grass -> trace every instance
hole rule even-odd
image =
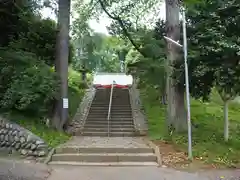
[[[84,94],[84,90],[82,89],[76,89],[69,87],[68,91],[69,103],[69,119],[72,120],[78,108]]]
[[[55,147],[67,141],[67,140],[71,137],[63,132],[59,132],[53,129],[46,126],[43,121],[36,117],[29,117],[25,115],[17,113],[13,113],[13,112],[10,114],[8,114],[8,119],[9,119],[13,122],[14,122],[27,129],[44,140],[50,147]]]
[[[240,167],[240,122],[240,114],[239,110],[240,106],[238,103],[234,102],[230,103],[229,108],[230,132],[230,138],[229,142],[224,142],[223,135],[224,129],[223,108],[223,104],[220,98],[217,93],[213,92],[211,96],[211,101],[207,103],[204,103],[198,100],[192,99],[191,102],[191,119],[194,123],[198,124],[198,127],[193,129],[192,133],[193,147],[193,154],[196,159],[202,159],[205,163],[210,164],[214,164],[218,166],[229,167]],[[159,139],[169,141],[177,147],[187,152],[187,133],[179,134],[174,134],[170,137],[166,132],[165,123],[166,107],[160,104],[160,102],[156,100],[156,92],[152,89],[147,89],[146,94],[144,90],[143,92],[142,99],[144,104],[146,113],[148,117],[149,125],[149,137],[153,140],[157,140]]]

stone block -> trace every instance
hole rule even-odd
[[[38,157],[45,156],[48,152],[48,147],[46,143],[40,138],[32,133],[28,130],[22,127],[15,123],[13,123],[2,117],[0,117],[0,150],[8,152],[18,151],[21,155],[28,156],[33,156],[31,155],[38,156]]]

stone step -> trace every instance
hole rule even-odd
[[[100,114],[107,115],[108,115],[108,110],[106,111],[107,110],[103,111],[90,110],[89,112],[89,116],[91,114],[95,114],[102,115]],[[115,111],[111,111],[111,114],[121,115],[128,114],[132,114],[132,111],[119,111],[113,110]]]
[[[133,119],[131,115],[127,115],[129,116],[116,116],[110,117],[110,121],[128,121],[128,120],[132,121]],[[87,121],[108,121],[107,118],[107,116],[103,117],[102,118],[99,114],[99,116],[94,116],[90,115],[87,117]]]
[[[109,107],[109,103],[105,104],[93,104],[92,103],[91,108],[95,108],[104,109]],[[116,104],[112,105],[112,108],[117,108],[115,109],[119,108],[124,109],[122,108],[127,109],[131,109],[131,105],[125,104],[127,105],[119,105]]]
[[[128,117],[132,117],[132,113],[114,113],[116,112],[112,113],[111,112],[110,117],[115,118],[121,118]],[[95,113],[90,113],[89,112],[88,117],[98,117],[96,118],[102,117],[102,118],[106,117],[107,119],[108,114],[107,113],[103,113],[99,112],[98,113],[94,112]]]
[[[107,113],[109,109],[110,108],[98,108],[92,107],[91,109],[90,107],[89,113],[90,111],[93,112],[106,112]],[[132,110],[128,108],[111,108],[111,112],[117,112],[115,111],[120,112],[132,112]]]
[[[94,123],[90,122],[86,122],[84,126],[85,127],[99,127],[103,126],[107,127],[108,126],[108,122],[101,122],[103,123],[96,122]],[[131,121],[127,122],[120,122],[110,123],[111,128],[112,127],[117,127],[115,126],[119,127],[124,126],[133,127],[131,126],[135,127],[134,126],[133,122],[129,122]]]
[[[132,113],[130,112],[114,112],[110,114],[111,116],[110,117],[118,118],[125,117],[132,117]]]
[[[117,119],[121,119],[132,118],[132,113],[124,113],[126,114],[122,113],[118,114],[114,113],[115,114],[110,114],[110,118]],[[104,119],[108,117],[108,114],[103,113],[99,112],[101,113],[89,113],[87,117],[87,118],[92,119],[90,118],[88,117],[92,117],[100,119]]]
[[[132,113],[114,113],[116,112],[110,114],[111,119],[112,118],[116,118],[114,119],[128,117],[132,117]],[[93,113],[89,113],[87,117],[89,118],[90,117],[102,118],[106,118],[109,116],[107,115],[109,114],[105,113],[97,112],[99,113],[95,112],[91,112]]]
[[[91,107],[109,107],[109,102],[105,103],[97,103],[93,102],[91,105]],[[122,108],[123,107],[127,107],[131,108],[131,105],[128,103],[124,104],[112,104],[112,107],[115,107],[113,108],[117,107]]]
[[[110,123],[111,128],[134,128],[134,125],[132,124],[128,125],[130,124],[122,124],[120,125],[116,124],[112,124]],[[95,125],[97,124],[86,123],[84,126],[84,128],[89,128],[96,127],[96,126],[100,128],[103,127],[103,128],[108,126],[108,124],[104,125],[106,124],[99,124]]]
[[[109,120],[109,121],[106,119],[102,120],[96,119],[87,119],[85,123],[88,124],[97,124],[95,125],[100,124],[109,124],[107,123],[114,124],[121,124],[119,125],[124,124],[122,125],[130,123],[134,124],[133,123],[133,121],[130,117],[129,119],[121,120],[116,120],[118,119],[114,120]]]
[[[109,106],[110,105],[103,106],[105,105],[102,105],[98,106],[91,106],[90,109],[97,110],[107,110],[108,112]],[[112,106],[111,109],[116,110],[132,110],[131,106]]]
[[[132,110],[130,109],[112,109],[111,107],[111,112],[114,113],[132,113]]]
[[[116,110],[131,110],[132,109],[131,106],[112,106],[111,109]],[[103,106],[105,105],[101,105],[99,106],[91,106],[90,109],[99,110],[108,110],[109,109],[109,105]]]
[[[130,129],[134,129],[134,127],[133,123],[125,124],[124,123],[125,127],[124,126],[123,127],[121,123],[113,124],[114,123],[109,123],[109,127],[112,129],[123,129],[125,128]],[[102,124],[95,124],[91,123],[87,123],[84,125],[84,129],[87,128],[103,128],[103,129],[108,127],[108,123]]]
[[[99,100],[104,99],[109,100],[110,98],[110,94],[108,95],[102,95],[104,94],[100,95],[98,93],[98,96],[95,96],[94,100]],[[128,100],[126,99],[130,99],[131,98],[127,95],[123,95],[115,94],[111,97],[114,99],[122,98]]]
[[[95,162],[96,163],[92,162],[81,162],[65,161],[53,161],[48,164],[50,165],[61,165],[66,166],[64,165],[73,166],[105,166],[110,167],[108,166],[117,167],[122,167],[135,166],[133,167],[138,166],[158,166],[157,162],[113,162],[109,163],[105,162],[106,163],[102,162],[103,163]]]
[[[107,112],[103,112],[97,111],[98,112],[93,111],[90,111],[88,115],[89,116],[93,115],[94,116],[98,116],[107,117],[108,113]]]
[[[72,154],[68,154],[64,153],[66,154],[54,154],[52,157],[52,161],[65,161],[84,162],[155,162],[157,161],[157,157],[152,153],[109,153],[105,154],[101,153],[86,153]]]
[[[114,99],[115,97],[115,99],[120,98],[126,99],[130,99],[131,98],[127,95],[121,94],[115,94],[111,97]],[[97,95],[101,97],[97,97],[96,99],[108,99],[109,101],[110,97],[110,93],[107,95]]]
[[[108,103],[106,104],[93,104],[92,103],[91,108],[98,109],[96,108],[101,109],[108,109],[109,108],[109,104]],[[131,109],[131,105],[121,105],[115,104],[117,105],[112,105],[111,108],[114,109]]]
[[[81,133],[83,132],[78,132],[74,135],[78,136],[77,135],[92,136],[102,137],[106,137],[108,136],[108,132],[93,132],[87,131],[89,132],[84,131],[86,132]],[[110,132],[109,136],[112,137],[133,137],[138,135],[134,132]]]
[[[111,119],[109,122],[112,124],[121,124],[122,122],[123,126],[125,124],[131,123],[129,122],[133,123],[133,122],[132,118],[127,118],[129,119],[121,119],[123,120],[115,119]],[[88,119],[87,118],[86,123],[97,124],[103,124],[108,123],[107,117],[106,119]]]
[[[132,148],[128,147],[127,148],[119,147],[115,148],[117,147],[94,147],[88,148],[90,147],[71,146],[67,146],[65,147],[58,147],[55,152],[58,154],[63,154],[68,153],[66,154],[81,153],[89,153],[87,154],[96,153],[154,153],[153,149],[145,147],[136,147]]]
[[[130,108],[111,108],[111,112],[121,112],[119,113],[124,112],[132,112],[132,109]],[[93,108],[95,109],[90,109],[91,111],[100,112],[108,113],[109,108],[105,109],[97,109]]]
[[[85,127],[84,125],[84,129],[83,132],[108,132],[108,128],[106,127],[101,128],[97,126],[93,127],[89,128],[91,127]],[[135,131],[134,128],[114,128],[110,126],[109,129],[110,132],[133,132]]]

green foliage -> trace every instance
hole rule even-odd
[[[72,68],[69,68],[68,73],[69,71],[68,82],[69,87],[70,87],[76,90],[79,90],[82,82],[82,79],[80,73],[79,74],[76,70],[75,72]]]
[[[48,19],[42,19],[38,18],[40,19],[34,19],[26,24],[28,27],[27,31],[19,33],[19,38],[13,42],[11,42],[11,47],[34,53],[35,54],[40,58],[41,58],[46,61],[47,64],[52,65],[54,64],[55,58],[55,51],[57,33],[57,29],[55,21]]]
[[[23,32],[28,28],[27,23],[32,17],[36,14],[39,7],[37,3],[33,0],[24,1],[6,0],[1,0],[0,3],[0,18],[1,16],[0,22],[0,26],[2,27],[0,30],[1,37],[0,38],[0,46],[6,46],[13,40],[19,39],[18,38],[19,32]]]
[[[76,50],[78,53],[75,57],[73,63],[73,68],[81,72],[83,65],[87,71],[88,72],[97,71],[118,72],[119,72],[120,68],[120,63],[118,53],[120,48],[124,47],[124,45],[122,41],[115,37],[111,36],[110,37],[103,34],[97,33],[93,33],[90,35],[91,34],[85,33],[82,38],[78,33],[74,35],[78,38],[74,41],[75,47],[76,45]]]
[[[22,21],[25,22],[26,29],[18,34],[18,38],[10,43],[10,45],[12,48],[21,50],[29,52],[36,54],[39,58],[43,59],[48,65],[54,65],[55,59],[56,46],[57,30],[57,26],[56,22],[50,19],[41,19],[41,17],[32,17],[32,19],[28,19],[26,23],[24,18]],[[73,57],[74,51],[73,46],[70,42],[69,53],[69,63],[71,63]]]
[[[0,53],[0,59],[1,57],[0,65],[1,69],[0,90],[1,96],[0,100],[1,108],[7,110],[15,109],[21,111],[27,112],[33,114],[42,114],[47,112],[51,106],[51,102],[57,97],[57,93],[58,81],[56,75],[50,67],[45,64],[33,54],[20,51],[16,52],[13,50],[7,50],[3,49]]]
[[[140,78],[140,87],[145,87],[150,85],[154,86],[158,90],[161,95],[165,95],[166,78],[166,74],[165,67],[166,59],[164,50],[164,43],[161,38],[161,34],[156,30],[160,29],[157,26],[157,28],[151,31],[145,31],[144,27],[141,32],[139,29],[135,35],[136,40],[135,41],[140,45],[141,49],[141,51],[148,57],[145,57],[137,51],[133,49],[131,49],[128,53],[126,57],[126,62],[127,68],[129,73],[134,75],[135,77]]]
[[[222,1],[204,1],[207,3],[198,4],[188,9],[187,14],[189,21],[188,30],[190,54],[189,59],[189,68],[191,77],[190,82],[192,94],[196,97],[200,97],[207,98],[213,86],[217,86],[220,91],[225,93],[229,96],[235,96],[237,91],[239,93],[239,85],[240,70],[238,65],[240,56],[239,33],[240,32],[239,23],[240,18],[239,5],[236,1],[229,1],[226,0]]]
[[[239,167],[240,162],[238,157],[240,156],[240,139],[239,137],[240,129],[239,125],[240,121],[240,117],[239,112],[240,104],[232,102],[229,106],[230,132],[230,138],[229,142],[225,143],[223,141],[223,104],[221,99],[216,91],[213,91],[210,97],[210,102],[204,104],[202,101],[193,99],[191,101],[191,120],[195,123],[196,127],[192,129],[193,147],[194,158],[200,158],[206,163],[211,163],[226,167]],[[148,87],[143,89],[142,90],[142,98],[148,119],[149,129],[149,134],[150,138],[154,140],[159,139],[168,141],[187,152],[187,134],[174,134],[170,137],[166,131],[165,124],[166,107],[160,104],[156,97],[160,94],[153,88]]]
[[[69,110],[69,117],[71,121],[77,111],[78,108],[83,96],[84,96],[84,90],[86,87],[86,85],[82,82],[82,78],[80,73],[74,70],[70,67],[69,68],[68,85],[69,86],[68,91],[69,103],[70,101]],[[91,83],[92,79],[90,78],[92,77],[91,74],[87,74],[87,83]]]
[[[82,83],[82,75],[77,71],[76,71],[71,67],[69,67],[68,73],[69,71],[68,82],[69,87],[77,90],[84,89],[86,85],[83,81]],[[88,72],[87,74],[86,77],[86,81],[87,85],[89,83],[91,83],[92,79],[91,80],[91,76]]]

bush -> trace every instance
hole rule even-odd
[[[83,81],[82,83],[82,77],[80,72],[73,70],[70,66],[69,70],[68,83],[69,87],[74,89],[76,90],[83,89],[87,88],[87,84],[86,85]],[[87,74],[86,76],[87,80],[86,78],[87,83],[89,83],[92,81],[92,77],[91,74]]]
[[[59,82],[56,75],[51,68],[33,54],[25,52],[19,51],[15,52],[12,50],[2,50],[0,53],[0,71],[1,75],[0,82],[0,105],[2,109],[7,110],[16,110],[33,114],[46,114],[50,108],[52,100],[57,97],[57,91]]]
[[[73,88],[74,89],[79,90],[80,88],[80,84],[82,84],[82,79],[81,74],[74,70],[70,67],[68,71],[69,71],[68,82],[69,87]]]
[[[68,90],[69,102],[70,102],[69,107],[69,117],[71,120],[74,116],[78,108],[83,96],[84,96],[84,89],[88,86],[82,82],[82,80],[81,73],[72,69],[73,68],[69,67],[68,85],[69,86]],[[92,77],[90,74],[87,74],[87,82],[90,82]]]

